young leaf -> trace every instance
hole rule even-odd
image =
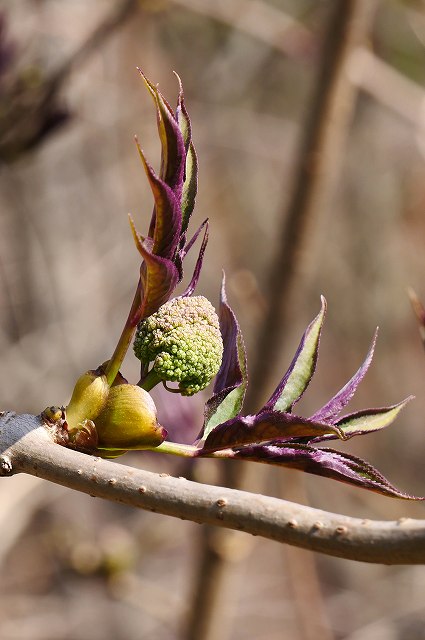
[[[136,138],[136,145],[146,173],[155,201],[155,224],[153,234],[154,243],[152,251],[155,254],[165,258],[171,259],[174,257],[180,237],[181,229],[181,215],[180,208],[173,192],[170,187],[157,177],[153,169],[146,159]]]
[[[186,152],[187,152],[192,139],[191,124],[190,120],[185,104],[183,87],[181,79],[178,74],[174,72],[179,84],[179,92],[177,105],[176,112],[176,119],[182,135]]]
[[[398,404],[389,407],[359,411],[349,415],[345,416],[338,421],[335,425],[339,426],[346,436],[362,435],[366,433],[370,433],[385,428],[395,420],[399,413],[414,396],[410,396]]]
[[[307,445],[295,444],[281,445],[265,445],[241,448],[228,456],[230,457],[284,466],[358,486],[391,497],[413,500],[424,500],[425,498],[408,495],[395,487],[371,465],[359,458],[331,449],[317,449]]]
[[[378,330],[376,330],[371,346],[365,360],[359,369],[344,387],[327,403],[312,416],[311,417],[312,420],[321,421],[334,421],[353,396],[358,386],[364,377],[370,365],[372,360],[378,332]]]
[[[322,296],[322,305],[321,310],[317,316],[310,324],[303,335],[295,355],[288,370],[269,400],[263,409],[273,409],[277,411],[285,412],[291,409],[300,398],[309,384],[315,370],[317,358],[320,336],[326,310],[326,299]]]
[[[206,220],[201,227],[205,225],[205,229],[204,236],[200,249],[191,280],[185,291],[182,295],[185,296],[191,296],[196,288],[200,275],[201,270],[204,256],[208,241],[209,235],[208,233],[209,229],[208,220]]]
[[[208,453],[222,449],[239,447],[243,445],[256,444],[278,440],[282,442],[295,438],[313,437],[332,433],[344,440],[344,435],[340,429],[333,425],[321,423],[315,423],[306,418],[299,417],[293,414],[270,411],[262,411],[258,414],[251,416],[238,416],[212,429],[204,442],[204,451]]]
[[[396,418],[400,412],[414,396],[410,396],[398,404],[387,407],[362,410],[345,416],[333,424],[337,425],[342,431],[347,439],[357,435],[363,435],[383,429],[390,425]],[[308,442],[312,443],[322,442],[328,440],[335,439],[334,435],[326,435],[326,436],[315,438]]]
[[[183,137],[174,115],[173,111],[156,86],[149,81],[140,69],[138,69],[148,89],[152,96],[157,109],[157,119],[158,127],[162,148],[162,156],[160,177],[173,191],[180,205],[185,166],[185,149]]]
[[[152,238],[146,238],[139,248],[144,260],[141,267],[140,274],[144,293],[141,310],[141,318],[145,318],[154,313],[166,302],[167,302],[178,283],[179,278],[177,269],[172,261],[156,255],[152,253]]]
[[[198,186],[198,164],[197,155],[193,144],[191,141],[186,157],[185,174],[185,178],[182,191],[181,207],[182,217],[182,233],[186,232],[189,222],[189,221],[194,209]]]
[[[198,183],[198,163],[196,154],[191,135],[191,125],[189,116],[184,101],[184,94],[181,79],[176,73],[180,89],[178,99],[178,103],[176,111],[176,119],[179,127],[182,134],[186,153],[184,180],[182,192],[181,208],[182,216],[182,233],[186,232],[191,215],[194,209]]]
[[[214,396],[206,403],[204,425],[199,438],[205,438],[214,427],[233,418],[241,412],[248,381],[247,376],[247,368],[245,348],[241,331],[235,315],[228,303],[225,288],[225,277],[223,273],[220,300],[219,320],[224,346],[223,360],[214,385]]]

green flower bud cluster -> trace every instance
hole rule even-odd
[[[134,354],[146,365],[152,362],[152,370],[160,381],[178,382],[180,394],[190,396],[206,387],[219,370],[223,354],[223,346],[218,317],[212,304],[203,295],[193,297],[178,297],[163,305],[158,311],[142,321],[138,327],[134,343]]]

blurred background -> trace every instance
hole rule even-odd
[[[158,167],[160,153],[153,104],[135,69],[139,65],[174,106],[178,89],[173,69],[182,77],[200,165],[199,192],[191,229],[210,217],[210,241],[198,292],[217,302],[222,268],[226,269],[229,299],[238,316],[255,372],[273,370],[273,379],[264,381],[260,403],[266,399],[290,362],[303,329],[320,309],[320,293],[327,297],[328,309],[317,374],[299,409],[308,416],[341,387],[363,361],[376,326],[381,326],[375,360],[350,409],[390,405],[413,393],[416,397],[388,431],[345,444],[348,452],[364,457],[407,493],[425,494],[425,358],[406,290],[410,284],[425,300],[425,5],[424,1],[339,2],[335,0],[2,0],[0,8],[0,408],[37,414],[50,404],[67,404],[77,375],[110,357],[131,303],[139,265],[126,218],[130,211],[142,233],[149,221],[153,201],[132,139],[136,133],[153,166]],[[303,640],[425,639],[425,570],[421,567],[385,567],[329,558],[237,533],[212,532],[201,526],[96,500],[24,475],[0,482],[0,637],[4,640],[220,639]],[[424,506],[379,496],[324,479],[252,464],[244,482],[246,488],[347,515],[374,519],[425,518]],[[156,392],[161,420],[176,440],[190,442],[200,429],[204,398],[178,399]],[[227,476],[214,460],[197,462],[195,468],[160,455],[137,453],[122,458],[123,463],[221,485]],[[299,234],[282,242],[296,185],[311,195]],[[282,315],[282,327],[272,363],[266,351],[258,352],[264,320],[273,308]],[[316,99],[326,90],[324,51],[342,58],[331,91],[333,108],[320,117]],[[342,6],[354,6],[344,51],[333,51],[332,19]],[[289,269],[277,274],[274,255],[289,245],[295,249]],[[122,371],[132,381],[137,381],[137,363],[130,353]],[[322,143],[308,148],[308,136],[321,117]],[[212,553],[218,573],[202,570]],[[280,276],[286,284],[283,292],[275,288]],[[300,167],[310,167],[300,182]],[[216,593],[207,584],[212,574]],[[189,255],[187,273],[195,260]]]

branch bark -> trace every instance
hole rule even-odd
[[[342,558],[366,562],[389,564],[425,564],[425,520],[402,518],[397,521],[382,521],[364,520],[331,513],[282,500],[237,490],[195,483],[187,480],[141,470],[74,451],[55,444],[40,418],[29,414],[18,415],[5,411],[0,417],[0,475],[9,476],[18,473],[27,473],[85,493],[93,497],[99,497],[170,516],[242,531],[299,547]]]

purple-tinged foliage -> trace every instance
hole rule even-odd
[[[193,209],[197,192],[197,164],[196,155],[191,138],[191,126],[185,105],[182,84],[178,77],[180,88],[176,112],[174,112],[157,87],[148,80],[141,70],[139,71],[154,101],[157,114],[157,122],[161,145],[161,164],[158,176],[147,160],[142,149],[136,139],[137,148],[154,197],[154,207],[147,237],[142,237],[136,230],[131,220],[132,231],[136,246],[143,259],[140,274],[140,301],[133,321],[137,322],[157,311],[159,307],[170,299],[175,288],[182,279],[183,275],[182,263],[184,258],[206,222],[202,224],[191,241],[186,243],[186,232]],[[192,279],[186,291],[186,295],[192,295],[198,281],[208,237],[207,227]]]
[[[160,180],[170,187],[180,205],[181,200],[185,171],[186,156],[185,143],[177,118],[172,109],[160,92],[157,86],[150,82],[141,70],[138,70],[153,98],[157,113],[157,123],[162,149],[161,164],[159,176]],[[180,97],[178,105],[181,108]]]
[[[323,296],[321,299],[322,305],[321,310],[317,317],[310,323],[303,335],[294,357],[287,371],[263,409],[272,409],[279,412],[292,411],[293,406],[300,399],[307,387],[315,371],[317,361],[320,338],[323,322],[326,311],[326,301]]]
[[[326,302],[323,297],[321,311],[305,330],[290,366],[269,400],[257,414],[244,416],[232,406],[226,415],[228,390],[245,389],[247,382],[246,370],[235,366],[241,361],[240,346],[242,339],[236,319],[227,304],[223,283],[221,307],[225,302],[228,318],[222,325],[228,328],[230,338],[226,339],[226,333],[222,329],[225,347],[223,362],[233,364],[221,368],[213,397],[206,405],[204,427],[198,444],[200,457],[220,451],[222,456],[284,466],[327,477],[375,491],[388,496],[409,499],[423,499],[408,495],[397,489],[368,463],[356,457],[330,449],[319,449],[312,445],[332,439],[346,440],[354,436],[373,432],[389,425],[411,398],[389,407],[363,410],[337,418],[352,397],[367,371],[372,359],[376,336],[364,362],[347,384],[328,402],[309,418],[301,417],[292,413],[292,409],[306,390],[316,368],[320,337],[326,310]],[[218,414],[221,421],[215,419]]]
[[[351,399],[371,364],[376,340],[376,333],[365,360],[350,380],[326,403],[310,417],[303,417],[293,413],[294,407],[306,390],[316,369],[320,338],[326,310],[326,302],[323,296],[321,310],[304,332],[289,368],[264,406],[254,415],[241,415],[248,382],[245,347],[238,322],[227,300],[223,275],[218,323],[215,315],[215,336],[221,344],[212,373],[199,384],[183,387],[187,395],[204,388],[218,369],[212,396],[205,405],[203,426],[194,447],[168,442],[168,453],[198,457],[214,455],[236,459],[243,459],[289,467],[338,480],[394,497],[423,500],[404,493],[396,488],[368,463],[354,456],[327,448],[317,448],[316,444],[334,439],[347,440],[356,435],[361,435],[382,429],[392,422],[410,398],[389,407],[362,410],[340,417],[342,411]],[[147,319],[169,300],[183,276],[183,260],[203,230],[204,234],[193,275],[183,295],[173,301],[182,300],[189,302],[197,284],[208,239],[208,221],[203,222],[189,242],[186,235],[197,192],[197,160],[191,137],[191,126],[185,105],[181,80],[177,106],[175,113],[157,88],[140,72],[155,104],[162,150],[160,172],[156,175],[136,140],[139,154],[154,196],[154,207],[147,236],[143,237],[137,231],[131,217],[130,224],[136,246],[143,259],[138,286],[129,317],[117,347],[105,370],[108,385],[113,383],[136,326],[142,320],[149,325],[147,333],[154,335],[155,349],[159,346],[158,317]],[[154,356],[147,348],[139,325],[139,343],[135,351],[142,363],[140,386],[147,392],[161,381],[178,381],[181,394],[182,372],[190,351],[194,376],[199,375],[199,361],[207,359],[212,350],[200,339],[201,347],[194,347],[194,340],[181,333],[176,341],[174,329],[182,327],[182,318],[178,313],[171,323],[168,317],[162,333],[168,337],[172,333],[172,350],[162,353],[156,367],[148,368]],[[193,336],[202,331],[205,315],[187,323]],[[417,300],[415,307],[425,333],[425,311]]]
[[[343,434],[345,440],[357,435],[363,435],[377,431],[384,428],[394,421],[400,411],[414,396],[410,396],[399,403],[388,407],[368,409],[355,412],[342,417],[334,422],[335,426],[339,428]],[[309,442],[327,441],[325,440],[336,439],[336,435],[328,434],[319,439],[311,440]],[[316,419],[314,415],[309,419]]]
[[[200,276],[203,260],[209,237],[209,223],[206,219],[200,226],[191,239],[179,254],[179,260],[182,261],[196,240],[203,228],[205,227],[204,235],[197,259],[191,281],[182,295],[185,296],[191,296],[195,289]]]
[[[378,330],[376,330],[370,349],[365,360],[358,370],[342,389],[327,403],[316,412],[312,417],[313,420],[324,421],[331,421],[337,417],[352,398],[358,386],[364,377],[372,361]]]
[[[205,439],[204,450],[210,452],[247,444],[277,441],[281,443],[292,441],[296,438],[317,438],[324,435],[333,434],[344,440],[343,432],[335,425],[314,422],[310,419],[286,413],[263,409],[258,414],[245,416],[238,416],[229,420],[213,429]]]
[[[215,381],[213,396],[206,403],[204,415],[204,425],[199,436],[200,441],[204,441],[212,429],[221,423],[240,415],[247,387],[247,367],[245,347],[241,331],[235,315],[228,303],[225,288],[225,277],[223,273],[220,297],[219,317],[220,329],[223,339],[224,351],[221,366]]]
[[[181,201],[182,219],[182,234],[185,234],[194,208],[198,185],[198,162],[196,152],[192,141],[191,132],[191,123],[185,106],[183,89],[180,77],[177,76],[180,88],[176,113],[177,122],[182,133],[186,155],[186,159],[184,177],[184,181],[182,187]]]
[[[184,295],[189,296],[194,292],[199,278],[208,237],[207,221],[203,223],[190,241],[186,242],[186,231],[194,206],[197,190],[197,168],[196,155],[192,144],[190,121],[185,107],[182,86],[179,78],[179,94],[176,114],[157,88],[139,71],[152,97],[156,108],[158,130],[161,143],[161,163],[158,175],[147,160],[136,138],[137,149],[153,194],[154,206],[147,236],[142,236],[137,230],[130,215],[130,225],[136,247],[142,258],[138,283],[129,314],[114,352],[107,365],[105,372],[108,384],[112,384],[119,371],[138,324],[156,312],[170,300],[176,287],[183,277],[183,262],[184,258],[203,228],[206,227],[203,240],[192,278]],[[146,365],[142,365],[140,384],[144,381],[148,372]]]
[[[282,466],[329,478],[371,490],[392,497],[416,500],[424,500],[422,498],[406,494],[395,487],[371,465],[358,457],[327,448],[319,449],[311,446],[295,443],[282,446],[278,443],[274,444],[247,446],[240,449],[236,449],[228,456],[237,459],[249,460]]]

